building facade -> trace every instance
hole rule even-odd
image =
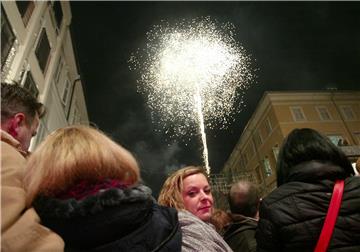
[[[275,170],[279,148],[284,138],[295,128],[312,128],[328,136],[333,143],[341,147],[350,159],[353,161],[360,156],[360,91],[355,91],[347,92],[332,90],[328,91],[296,92],[265,92],[252,116],[245,127],[239,140],[221,172],[221,176],[226,178],[228,185],[242,178],[252,181],[258,185],[263,196],[272,191],[276,186],[276,170]]]
[[[66,1],[1,1],[1,82],[19,83],[34,94],[47,108],[47,114],[42,118],[37,136],[33,139],[30,149],[34,148],[47,134],[58,128],[74,124],[89,124],[84,92],[70,33],[71,15],[70,3]]]

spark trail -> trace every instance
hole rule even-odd
[[[147,34],[147,42],[145,47],[133,54],[130,60],[130,69],[140,71],[138,82],[138,91],[146,96],[148,105],[151,110],[153,121],[157,117],[157,121],[170,137],[185,138],[192,134],[200,132],[203,145],[203,157],[207,173],[210,174],[210,170],[206,140],[205,127],[225,129],[234,119],[233,115],[241,109],[242,93],[250,85],[253,75],[250,66],[250,58],[242,47],[236,41],[234,37],[235,27],[230,23],[221,24],[208,17],[182,21],[172,25],[166,22],[154,26]],[[238,98],[238,106],[233,106]]]

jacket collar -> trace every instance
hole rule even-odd
[[[250,217],[239,214],[235,214],[231,213],[230,216],[233,222],[240,222],[247,221],[251,220],[256,222],[259,221],[255,218]]]
[[[15,138],[5,131],[1,129],[0,128],[0,133],[1,141],[5,142],[10,145],[14,147],[19,153],[25,157],[29,156],[28,155],[28,152],[24,151],[21,149],[21,145],[19,141],[15,139]]]
[[[295,181],[307,182],[316,181],[327,179],[333,180],[338,179],[344,179],[347,177],[346,173],[343,168],[334,164],[330,162],[325,162],[313,160],[314,161],[309,161],[301,163],[293,167],[292,167],[286,180],[286,182]]]
[[[69,218],[92,215],[100,212],[109,207],[119,206],[124,204],[138,202],[144,204],[152,204],[154,200],[151,194],[151,189],[143,185],[139,185],[125,189],[114,188],[103,191],[80,200],[76,200],[75,198],[65,199],[61,199],[44,196],[38,196],[34,202],[34,206],[40,216],[51,218]]]
[[[62,237],[70,250],[88,251],[94,248],[97,251],[116,251],[119,245],[122,249],[125,246],[133,247],[138,243],[142,243],[141,247],[145,247],[149,245],[153,246],[161,244],[154,237],[163,240],[166,233],[161,227],[168,228],[163,216],[169,217],[170,212],[165,212],[156,206],[154,198],[152,197],[150,188],[143,185],[137,185],[126,189],[114,188],[108,189],[89,196],[83,199],[77,200],[73,198],[69,199],[59,199],[44,196],[36,198],[34,205],[35,209],[39,215],[43,224],[57,233]],[[176,212],[172,211],[173,221],[177,221],[176,216]],[[161,216],[153,220],[155,212]],[[153,231],[152,226],[157,227]],[[156,220],[156,225],[152,222]]]

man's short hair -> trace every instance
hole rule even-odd
[[[37,113],[40,118],[44,116],[45,112],[45,108],[43,104],[37,101],[37,100],[29,91],[17,84],[10,84],[1,82],[1,122],[5,121],[17,113],[21,112],[25,114],[27,118],[27,124],[31,123]]]
[[[248,181],[240,181],[234,184],[233,184],[229,192],[228,197],[228,202],[230,207],[230,211],[235,214],[239,214],[250,217],[254,217],[258,210],[258,206],[260,199],[258,188],[252,183]]]

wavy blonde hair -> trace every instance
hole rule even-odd
[[[158,199],[158,204],[165,206],[172,207],[178,210],[185,210],[182,194],[183,186],[183,180],[188,176],[201,173],[205,176],[208,181],[208,176],[202,167],[198,166],[187,166],[172,173],[166,180],[160,192]]]
[[[24,183],[26,191],[27,205],[30,206],[35,198],[39,195],[52,196],[57,193],[62,192],[80,180],[98,181],[105,178],[118,179],[131,185],[137,183],[140,178],[139,165],[131,153],[113,141],[103,133],[93,128],[86,126],[69,126],[71,127],[60,128],[45,138],[28,160],[25,172]]]

